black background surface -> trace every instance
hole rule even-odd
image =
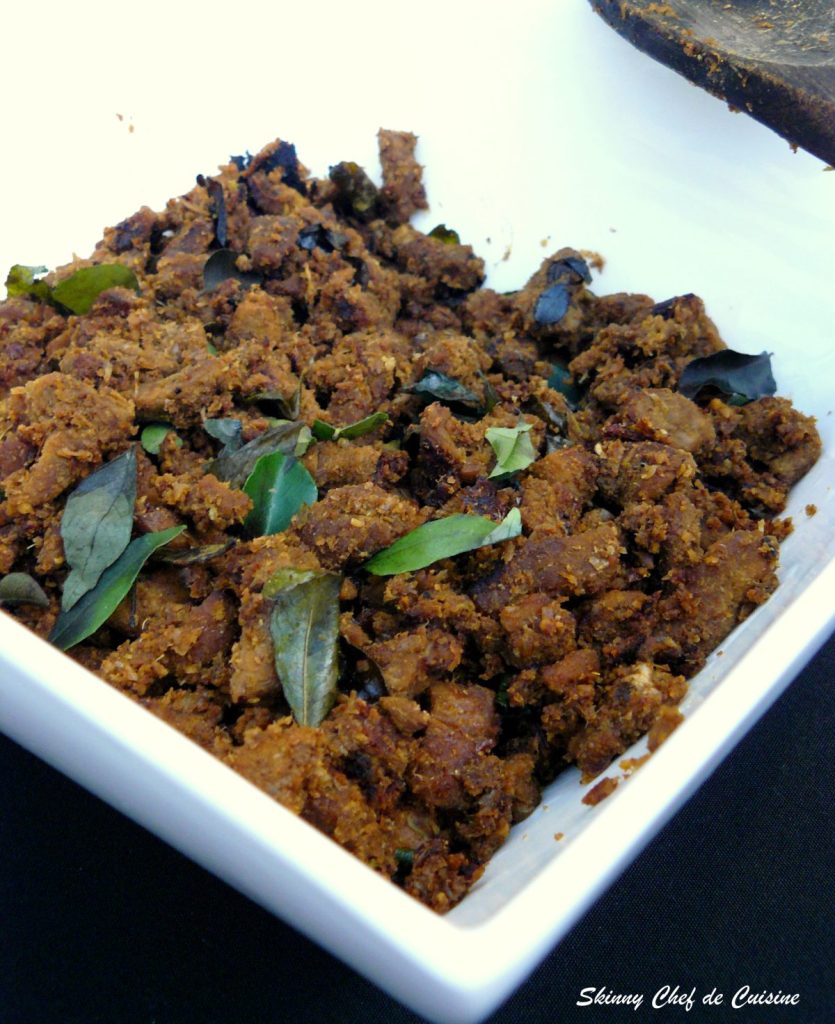
[[[835,641],[831,641],[702,788],[515,995],[490,1020],[490,1024],[562,1024],[636,1020],[829,1024],[835,1020],[833,794]],[[350,1021],[414,1024],[420,1019],[307,940],[5,738],[0,738],[2,813],[0,833],[0,1024],[251,1024]],[[744,983],[753,989],[800,993],[799,1007],[650,1008],[653,994],[664,985],[697,990],[697,1000],[716,986],[727,999]],[[608,992],[644,994],[640,1010],[619,1006],[576,1007],[582,987],[604,987]]]

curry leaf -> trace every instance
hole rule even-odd
[[[152,423],[144,427],[140,435],[140,442],[143,449],[150,454],[158,455],[162,444],[167,434],[174,429],[171,424],[165,423]],[[176,443],[179,448],[182,444],[182,440],[176,436]]]
[[[697,357],[686,365],[679,379],[678,391],[686,397],[693,399],[697,397],[703,388],[712,387],[735,399],[734,404],[743,404],[762,397],[774,395],[776,391],[776,383],[772,372],[770,355],[766,352],[755,355],[744,354],[728,349],[724,349],[704,357]]]
[[[292,519],[302,506],[313,504],[319,496],[315,482],[303,464],[292,456],[276,451],[259,458],[244,485],[243,490],[253,500],[253,507],[245,521],[245,528],[250,537],[264,536],[280,533],[288,527]]]
[[[51,299],[76,314],[82,315],[88,312],[101,292],[114,287],[130,288],[138,292],[139,287],[135,274],[127,266],[117,264],[100,264],[80,269],[62,281],[51,289]]]
[[[224,281],[231,278],[237,280],[244,290],[262,282],[262,275],[254,271],[243,271],[238,268],[237,261],[239,254],[229,249],[218,249],[211,254],[206,261],[203,268],[203,288],[206,293],[216,288]]]
[[[263,594],[274,601],[270,619],[270,632],[273,644],[276,672],[281,682],[284,694],[298,724],[318,726],[332,707],[336,697],[338,672],[339,600],[342,578],[338,575],[301,570],[285,569],[276,574],[264,588]]]
[[[460,245],[460,236],[456,230],[448,228],[443,222],[431,230],[427,236],[440,241],[446,245]]]
[[[225,449],[208,465],[208,470],[221,480],[226,480],[232,487],[241,487],[253,471],[257,462],[262,456],[275,452],[280,452],[286,455],[301,455],[309,445],[311,438],[310,430],[304,423],[289,421],[276,421],[275,425],[270,427],[260,435],[238,449],[230,451]]]
[[[388,420],[388,414],[384,412],[377,412],[351,424],[343,427],[335,427],[319,419],[315,420],[312,427],[312,433],[315,439],[320,440],[356,439],[374,430]]]
[[[521,532],[521,515],[518,508],[513,508],[498,525],[486,517],[463,514],[456,514],[423,524],[396,541],[389,547],[373,556],[363,567],[374,575],[389,575],[421,569],[437,561],[518,536]]]
[[[203,421],[203,428],[209,435],[223,444],[222,454],[227,454],[238,450],[243,446],[242,433],[242,422],[236,418],[210,418]]]
[[[14,265],[10,269],[6,279],[7,297],[11,298],[21,296],[25,296],[42,301],[48,301],[50,294],[50,288],[46,281],[36,279],[36,275],[46,274],[47,270],[45,266]]]
[[[60,526],[65,558],[71,569],[63,588],[62,611],[69,611],[81,597],[95,586],[104,571],[118,559],[130,541],[136,493],[136,451],[132,446],[126,452],[105,464],[82,481],[67,499]]]
[[[330,179],[336,187],[337,195],[335,205],[345,213],[355,216],[362,220],[371,220],[376,212],[378,190],[365,171],[354,162],[342,162],[330,168],[329,173]]]
[[[37,581],[29,573],[14,572],[0,578],[0,606],[7,604],[32,604],[41,607],[48,607],[49,601],[45,593]]]
[[[547,282],[551,283],[561,280],[590,283],[592,278],[587,262],[581,256],[566,256],[551,263],[547,271]]]
[[[472,407],[481,408],[482,402],[476,394],[460,382],[439,371],[429,369],[419,381],[407,386],[403,390],[408,393],[421,395],[436,399],[447,404],[459,404]]]
[[[179,566],[206,563],[224,553],[237,543],[236,538],[231,538],[224,542],[187,548],[180,550],[162,550],[155,557],[157,561]]]
[[[147,534],[134,539],[115,562],[104,571],[95,587],[86,593],[67,611],[62,611],[58,617],[48,639],[62,650],[66,650],[87,638],[105,623],[128,593],[143,566],[152,553],[178,536],[185,530],[185,526],[177,526],[160,532]]]
[[[547,381],[548,386],[563,395],[570,406],[576,409],[580,402],[582,397],[580,392],[574,384],[571,374],[567,368],[559,364],[552,364],[552,371]]]
[[[570,294],[567,284],[558,280],[539,295],[534,306],[533,315],[535,323],[541,326],[549,326],[559,323],[564,317],[570,307]]]
[[[493,427],[486,430],[485,437],[490,444],[496,456],[496,465],[488,477],[492,478],[525,469],[535,461],[538,456],[529,435],[532,428],[530,423],[521,422],[514,428]]]

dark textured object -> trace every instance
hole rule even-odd
[[[590,0],[592,6],[617,32],[642,51],[777,132],[793,146],[800,146],[831,165],[835,164],[835,5],[829,0],[674,0],[665,3],[646,0]]]

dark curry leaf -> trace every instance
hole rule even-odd
[[[263,589],[264,596],[274,601],[270,619],[270,631],[273,644],[276,671],[282,685],[283,692],[298,723],[315,727],[320,724],[332,707],[336,697],[338,672],[339,600],[342,578],[337,575],[304,570],[286,569],[276,574]]]
[[[650,312],[651,314],[660,316],[664,319],[672,319],[675,314],[675,310],[678,303],[683,300],[690,300],[695,297],[692,293],[688,293],[681,296],[675,296],[657,303],[651,307]]]
[[[403,388],[405,392],[428,397],[449,404],[458,404],[473,408],[481,408],[482,403],[480,398],[471,390],[461,383],[439,371],[429,369],[419,381]]]
[[[429,237],[436,239],[447,245],[460,245],[460,235],[453,229],[448,228],[446,224],[440,223],[428,233]]]
[[[205,292],[211,291],[230,278],[238,281],[244,290],[262,282],[263,278],[259,272],[240,270],[237,265],[239,254],[229,249],[219,249],[210,254],[203,267],[203,288]]]
[[[563,319],[569,308],[571,298],[569,289],[566,283],[559,281],[551,285],[540,294],[534,306],[533,315],[535,323],[541,326],[551,326],[558,323]]]
[[[31,575],[21,572],[14,572],[0,578],[0,606],[7,604],[30,604],[42,607],[48,607],[49,601],[45,593],[39,584]]]
[[[270,427],[260,435],[236,450],[230,451],[224,450],[209,464],[207,471],[234,487],[241,487],[252,472],[259,458],[274,452],[280,452],[286,455],[301,455],[309,445],[311,438],[310,430],[304,423],[289,421],[276,421],[275,425]]]
[[[485,438],[490,444],[496,456],[496,464],[488,478],[492,478],[523,470],[532,464],[538,456],[530,437],[531,423],[521,422],[514,428],[494,427],[486,429]]]
[[[349,239],[344,233],[331,229],[325,228],[321,223],[304,228],[298,235],[298,244],[302,249],[309,252],[318,247],[327,253],[341,250]]]
[[[590,284],[592,277],[587,262],[580,256],[568,256],[552,262],[547,271],[547,282],[552,283],[562,280],[574,281],[576,283],[583,281]]]
[[[552,364],[552,371],[547,381],[549,387],[563,395],[571,408],[576,409],[581,401],[581,393],[578,388],[574,385],[572,376],[567,368],[559,364]]]
[[[353,440],[371,432],[388,420],[388,414],[384,412],[377,412],[351,424],[343,427],[334,427],[322,420],[316,419],[311,429],[315,439],[321,441],[343,438]]]
[[[512,508],[499,525],[485,517],[475,515],[455,514],[423,524],[397,540],[389,547],[373,556],[364,566],[367,571],[375,575],[383,576],[418,570],[443,559],[518,536],[521,532],[521,515],[518,508]]]
[[[116,561],[128,545],[132,531],[136,489],[136,450],[132,448],[104,465],[84,479],[68,497],[61,520],[60,529],[66,561],[71,568],[63,587],[62,611],[67,612],[85,594],[95,586],[105,570]]]
[[[228,220],[224,192],[221,183],[216,179],[206,179],[202,174],[197,176],[197,183],[201,186],[206,188],[211,200],[210,208],[215,225],[215,237],[218,244],[221,248],[226,247],[228,240]]]
[[[302,463],[292,456],[276,451],[259,458],[244,485],[243,490],[253,500],[253,506],[244,523],[247,534],[251,537],[265,536],[280,533],[288,527],[292,519],[302,506],[314,504],[318,497],[316,483]]]
[[[226,552],[237,542],[235,538],[231,538],[224,542],[187,548],[180,550],[162,550],[156,554],[155,559],[157,561],[179,566],[206,563]]]
[[[67,611],[62,611],[58,617],[48,639],[62,650],[66,650],[90,636],[105,623],[128,593],[143,566],[152,553],[178,536],[185,530],[185,526],[177,526],[160,532],[147,534],[136,538],[130,543],[117,560],[104,571],[95,587],[86,593]]]
[[[354,216],[361,220],[370,220],[375,216],[378,196],[377,188],[363,169],[353,162],[342,162],[330,168],[329,175],[337,190],[337,197],[334,205],[344,213]]]
[[[679,378],[678,391],[690,399],[695,399],[704,388],[713,388],[733,398],[733,404],[743,404],[761,397],[775,395],[776,383],[772,372],[770,355],[765,351],[757,355],[744,354],[728,349],[724,349],[704,357],[697,357],[686,365]]]
[[[258,392],[250,396],[245,400],[266,405],[271,405],[275,407],[272,411],[276,412],[279,417],[291,420],[297,420],[300,416],[303,391],[303,376],[300,376],[293,392],[289,397],[278,391],[270,391]]]
[[[36,275],[46,274],[48,269],[44,266],[13,265],[10,269],[6,278],[7,298],[24,296],[41,301],[49,301],[51,289],[45,280],[36,279]]]
[[[282,171],[282,182],[303,195],[307,196],[307,188],[305,183],[299,175],[299,165],[295,147],[292,143],[281,140],[274,150],[261,159],[256,158],[251,161],[248,169],[250,174],[258,171],[268,173],[278,169]]]

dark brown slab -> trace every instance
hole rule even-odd
[[[663,3],[646,0],[590,0],[592,6],[616,31],[642,51],[774,130],[794,146],[802,147],[831,165],[835,165],[835,0],[672,0]]]

